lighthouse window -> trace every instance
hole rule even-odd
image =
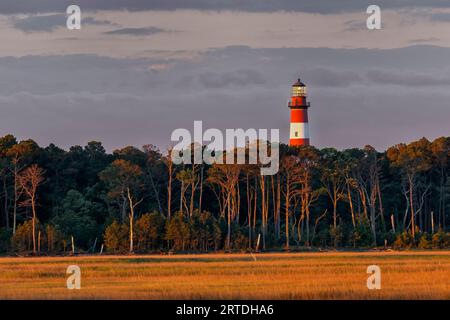
[[[293,96],[305,96],[306,94],[306,89],[303,87],[293,87],[293,88],[292,92]]]

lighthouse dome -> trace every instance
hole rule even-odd
[[[306,90],[306,86],[299,78],[292,86],[292,97],[306,97],[307,94]]]
[[[302,82],[300,78],[298,78],[296,82],[291,86],[296,87],[306,87],[306,85]]]

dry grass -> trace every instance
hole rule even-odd
[[[228,255],[224,254],[160,256],[104,256],[21,258],[0,258],[0,299],[450,299],[450,252],[367,252],[363,253],[320,253],[258,254],[256,262],[247,254]],[[82,290],[67,290],[65,269],[72,264],[80,265],[82,272]],[[382,290],[368,290],[366,286],[366,267],[372,264],[380,265],[382,272]]]

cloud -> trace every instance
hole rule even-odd
[[[428,16],[430,21],[439,22],[450,22],[450,13],[430,13]]]
[[[308,81],[311,85],[325,87],[347,87],[351,85],[358,84],[364,81],[363,77],[356,72],[347,70],[340,70],[325,68],[314,68],[312,69],[308,69],[305,73],[306,78],[307,76]]]
[[[410,72],[394,72],[383,70],[369,70],[366,75],[369,80],[374,83],[385,85],[389,85],[410,86],[414,87],[441,86],[446,86],[450,85],[450,76],[441,76],[433,74],[426,74]]]
[[[358,20],[354,20],[346,21],[344,24],[344,30],[347,31],[356,31],[367,30],[367,28],[366,21],[362,19]]]
[[[436,37],[430,37],[428,38],[423,38],[413,39],[409,40],[409,43],[413,44],[424,43],[430,43],[440,41],[440,39]]]
[[[22,18],[13,17],[11,20],[13,27],[27,33],[38,32],[51,32],[58,28],[66,28],[66,14],[51,14],[49,15],[32,15]],[[82,19],[82,24],[87,25],[109,25],[111,26],[116,24],[106,20],[97,20],[92,17],[87,17]]]
[[[374,1],[368,0],[313,0],[237,0],[173,0],[169,1],[153,0],[77,0],[77,4],[84,10],[127,10],[131,11],[162,10],[192,9],[199,10],[230,10],[256,12],[295,11],[324,14],[359,11],[363,12]],[[0,13],[7,14],[30,13],[56,12],[61,11],[73,2],[72,0],[43,0],[39,1],[19,0],[2,0],[0,3]],[[407,1],[401,0],[378,0],[377,5],[384,9],[393,9],[417,7],[449,8],[450,4],[448,0],[411,0]]]
[[[170,32],[167,30],[155,27],[145,27],[143,28],[123,28],[110,31],[104,32],[104,34],[109,35],[120,35],[139,36],[149,36],[161,33]]]
[[[237,86],[241,87],[243,86],[260,85],[266,83],[264,76],[259,72],[255,70],[239,70],[230,72],[218,73],[213,72],[203,73],[198,76],[198,81],[206,88],[221,88],[233,86]]]
[[[31,16],[23,18],[12,18],[13,27],[20,30],[24,32],[50,32],[58,28],[66,26],[66,20],[65,15],[59,14],[55,14],[51,15],[41,15]]]
[[[118,26],[120,25],[107,20],[96,20],[95,18],[91,17],[85,17],[87,18],[82,18],[82,24],[96,25],[101,26]]]

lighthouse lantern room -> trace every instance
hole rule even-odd
[[[291,100],[288,105],[291,110],[290,137],[290,146],[300,146],[309,145],[310,141],[308,121],[308,109],[310,106],[309,102],[306,101],[307,95],[306,85],[299,79],[292,86]]]

